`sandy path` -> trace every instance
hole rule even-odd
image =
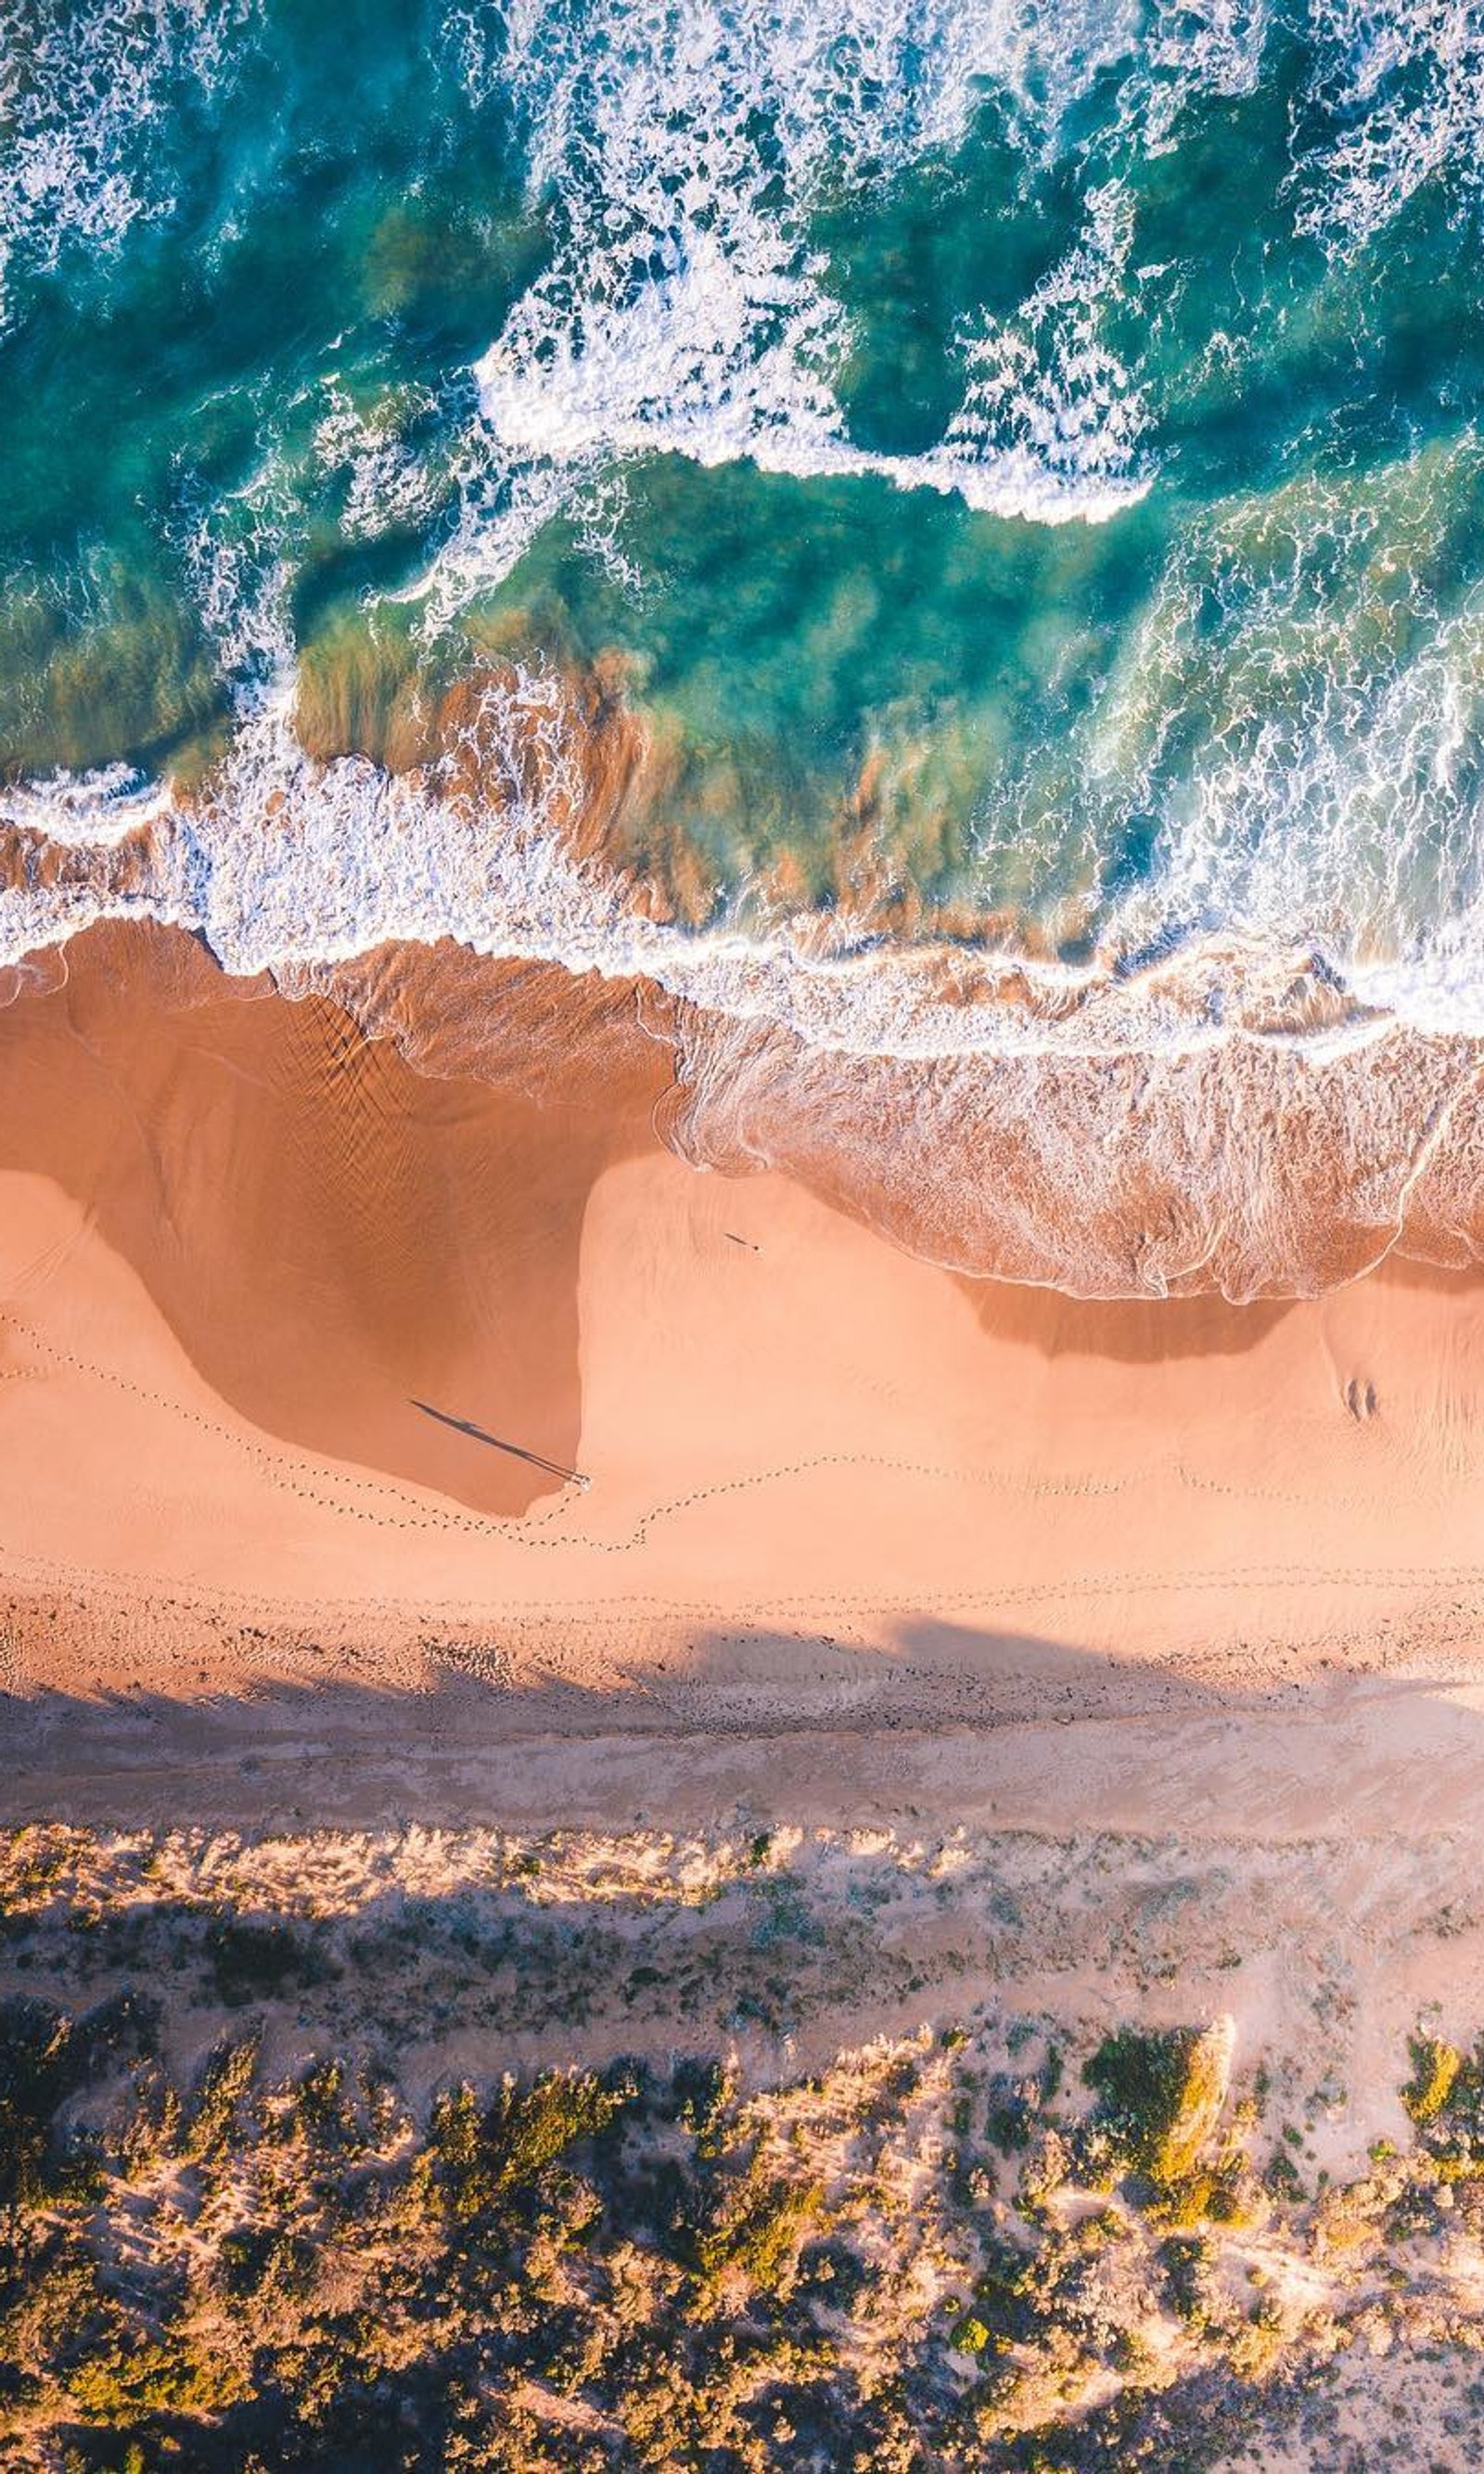
[[[934,1818],[1054,1834],[1082,1829],[1177,1834],[1189,1841],[1247,1835],[1272,1842],[1484,1834],[1484,1686],[1435,1680],[1350,1680],[1317,1690],[1208,1699],[1201,1709],[1161,1710],[1159,1679],[1149,1677],[1142,1709],[1120,1708],[1130,1679],[1121,1676],[1058,1720],[913,1728],[890,1705],[851,1729],[781,1710],[773,1728],[757,1732],[687,1725],[645,1694],[639,1709],[553,1707],[549,1696],[493,1691],[454,1677],[404,1696],[349,1686],[260,1686],[246,1700],[47,1694],[11,1713],[12,1761],[0,1781],[0,1818],[22,1820],[60,1810],[89,1821],[280,1826],[313,1820],[358,1826],[414,1813],[431,1823],[539,1828],[550,1820],[615,1829],[666,1820],[688,1827],[736,1813],[841,1827],[856,1818]]]

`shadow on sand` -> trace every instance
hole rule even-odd
[[[349,1650],[303,1637],[264,1673],[264,1635],[218,1633],[212,1661],[243,1676],[238,1689],[193,1698],[147,1689],[15,1690],[0,1698],[0,1825],[50,1818],[108,1825],[292,1830],[396,1826],[681,1826],[746,1812],[839,1822],[932,1810],[940,1823],[1018,1808],[1037,1827],[1036,1779],[1074,1823],[1084,1779],[1088,1811],[1135,1811],[1146,1789],[1152,1824],[1261,1830],[1263,1813],[1287,1836],[1284,1798],[1318,1831],[1374,1817],[1403,1828],[1419,1796],[1484,1794],[1484,1737],[1474,1707],[1428,1679],[1304,1667],[1251,1685],[1021,1635],[976,1630],[925,1618],[904,1619],[888,1648],[869,1650],[814,1634],[705,1632],[679,1653],[618,1661],[624,1682],[595,1689],[563,1678],[561,1626],[524,1627],[519,1667],[496,1638],[472,1631],[422,1635],[403,1687],[348,1680]]]
[[[582,1473],[521,1445],[495,1436],[472,1420],[455,1416],[414,1398],[408,1404],[425,1416],[488,1447],[524,1462],[568,1483],[586,1489],[591,1482]]]

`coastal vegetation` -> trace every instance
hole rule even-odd
[[[1398,2059],[1394,2103],[1411,2143],[1378,2139],[1348,2176],[1313,2170],[1308,2138],[1277,2102],[1270,2068],[1222,2019],[1107,2026],[979,2001],[915,2026],[766,2063],[722,2024],[758,1944],[828,1956],[831,1921],[786,1840],[689,1850],[484,1848],[482,1894],[452,1877],[417,1905],[415,1938],[438,1944],[444,2041],[431,2073],[411,2009],[400,2047],[382,2005],[391,1975],[411,1972],[405,1895],[369,1891],[377,1851],[328,1835],[264,1847],[29,1830],[0,1842],[0,2449],[7,2463],[74,2474],[305,2467],[554,2469],[1036,2469],[1036,2474],[1264,2463],[1280,2434],[1340,2468],[1365,2464],[1356,2404],[1395,2349],[1435,2380],[1433,2428],[1473,2428],[1484,2398],[1484,2059],[1422,2028]],[[563,2057],[512,2069],[481,2023],[491,1968],[543,1966],[542,1997],[578,2022],[596,1999],[577,1930],[549,1931],[578,1857],[621,1899],[647,1864],[652,1900],[716,1928],[714,2032],[616,2046],[612,2014],[551,2035]],[[296,1886],[292,1914],[236,1903],[270,1879]],[[431,1875],[426,1841],[398,1856]]]

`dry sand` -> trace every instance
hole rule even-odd
[[[1484,1285],[1398,1271],[1308,1303],[1238,1309],[1204,1300],[1108,1307],[961,1279],[907,1256],[779,1176],[699,1176],[661,1148],[649,1126],[666,1070],[629,992],[582,1001],[561,1071],[549,974],[511,973],[485,987],[478,1048],[489,1081],[419,1076],[330,1005],[224,982],[196,945],[164,931],[109,930],[71,948],[61,985],[23,993],[0,1015],[0,1665],[15,1699],[1,1811],[175,1805],[195,1773],[202,1803],[262,1815],[270,1769],[290,1810],[315,1819],[419,1808],[460,1816],[790,1805],[801,1821],[933,1803],[1008,1823],[1268,1831],[1421,1827],[1470,1807],[1481,1765]],[[419,1401],[588,1478],[583,1489],[423,1413]]]

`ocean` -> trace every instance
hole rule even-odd
[[[465,1054],[511,962],[571,974],[576,1041],[596,974],[674,1051],[668,1139],[701,1168],[783,1166],[934,1260],[1094,1294],[1294,1294],[1352,1276],[1396,1245],[1444,1264],[1484,1251],[1484,11],[1450,0],[1194,0],[1194,6],[944,0],[0,0],[0,1002],[64,965],[65,942],[100,919],[148,918],[196,933],[227,971],[332,992],[385,1030],[387,967],[452,939],[468,967],[435,981]],[[439,1023],[414,1044],[437,1072]]]

